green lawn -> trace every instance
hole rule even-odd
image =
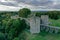
[[[26,36],[26,40],[60,40],[60,34],[51,34],[43,32],[42,32],[39,34],[33,34],[26,32],[27,38]]]
[[[54,26],[60,27],[60,19],[57,20],[51,19],[48,21],[52,24],[49,25]]]

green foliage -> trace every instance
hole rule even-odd
[[[36,12],[36,16],[41,17],[41,15],[47,15],[47,13],[45,12]]]
[[[12,40],[19,40],[19,38],[17,37]]]
[[[1,21],[0,28],[0,33],[1,31],[0,36],[0,40],[6,40],[4,39],[8,40],[12,40],[17,37],[18,37],[19,34],[23,32],[21,31],[24,31],[27,25],[26,26],[25,20],[15,19],[10,19],[11,15],[7,13],[8,14],[1,14],[0,17],[0,23]],[[7,38],[2,38],[5,37]],[[1,24],[2,24],[2,25],[1,26]],[[4,33],[4,34],[3,35],[3,33]]]
[[[1,20],[0,21],[1,22],[0,27],[0,33],[1,31],[0,36],[0,40],[6,40],[4,39],[9,40],[20,40],[18,39],[19,37],[18,36],[26,29],[27,25],[25,22],[25,20],[15,19],[11,19],[11,17],[10,19],[11,15],[7,13],[3,14],[1,14],[0,17]],[[30,13],[31,12],[26,11],[26,13]],[[28,15],[29,14],[27,14],[27,15]]]
[[[38,12],[37,11],[36,16],[40,17],[42,15],[48,15],[50,17],[48,18],[54,19],[55,19],[55,20],[60,18],[60,12],[58,11],[49,11],[47,12]]]
[[[58,15],[59,17],[59,13],[56,11],[50,11],[52,12],[47,12],[50,18],[53,19],[59,19]]]
[[[25,20],[15,19],[11,19],[7,21],[5,20],[4,19],[3,25],[5,26],[5,30],[7,34],[7,38],[8,40],[12,40],[13,38],[18,37],[18,35],[22,33],[22,31],[24,31],[25,30],[27,25],[26,26]]]
[[[4,34],[0,32],[0,40],[5,40],[5,35]]]
[[[50,24],[50,26],[55,26],[60,27],[60,21],[59,23],[60,19],[57,20],[51,19],[48,20],[53,24]]]
[[[18,36],[20,40],[27,40],[28,36],[27,38],[28,35],[26,31],[24,31]]]
[[[31,13],[30,9],[24,8],[20,10],[19,11],[19,16],[22,17],[26,18],[29,17],[27,16],[31,14]]]

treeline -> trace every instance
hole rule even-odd
[[[35,12],[36,16],[40,16],[39,17],[42,15],[48,15],[50,17],[48,18],[55,19],[59,19],[60,17],[60,11],[32,11],[30,12],[34,14]],[[19,11],[17,12],[0,12],[0,16],[2,13],[2,15],[6,15],[7,14],[13,16],[14,15],[18,15]],[[26,15],[26,13],[25,13],[22,15]],[[24,9],[23,13],[25,11]],[[21,11],[19,12],[21,13]],[[29,14],[28,12],[27,14]],[[21,17],[22,13],[21,15],[20,15]]]
[[[11,16],[19,14],[18,13],[18,11],[0,11],[0,15],[3,15],[10,14]]]
[[[35,12],[37,17],[38,15],[40,17],[42,15],[48,15],[50,17],[48,18],[55,19],[59,19],[60,17],[60,11],[48,11],[44,12]]]

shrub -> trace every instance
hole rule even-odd
[[[4,34],[0,32],[0,40],[5,40],[5,35]]]
[[[17,37],[12,40],[19,40],[19,38]]]

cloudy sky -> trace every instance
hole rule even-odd
[[[4,10],[9,11],[7,10],[12,11],[17,11],[22,8],[28,8],[32,10],[45,10],[43,9],[48,10],[52,9],[50,10],[55,9],[60,9],[60,0],[0,0],[0,11],[3,11],[1,10],[6,11]]]

